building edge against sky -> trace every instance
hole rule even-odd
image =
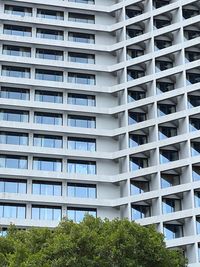
[[[200,72],[200,2],[192,0],[148,0],[144,1],[132,0],[117,1],[113,0],[49,0],[42,3],[38,0],[1,0],[0,5],[0,123],[0,223],[3,236],[9,224],[14,223],[17,227],[44,226],[55,227],[63,216],[79,222],[86,213],[103,218],[128,218],[144,225],[154,224],[159,232],[164,233],[168,247],[179,247],[183,249],[191,267],[199,267],[200,255]]]

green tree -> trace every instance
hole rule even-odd
[[[45,228],[33,228],[25,230],[17,230],[13,225],[9,230],[6,237],[0,237],[0,267],[156,267],[186,267],[186,262],[182,255],[181,251],[167,249],[162,234],[156,232],[153,226],[147,227],[143,227],[133,222],[126,220],[113,220],[113,221],[97,219],[87,216],[82,223],[77,224],[70,221],[62,221],[57,228],[53,230]]]

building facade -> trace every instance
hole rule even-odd
[[[18,227],[43,226],[55,227],[64,216],[77,222],[81,221],[85,214],[111,219],[127,217],[143,225],[154,224],[159,232],[164,233],[168,247],[181,247],[188,258],[190,267],[199,266],[200,256],[200,86],[200,2],[192,0],[120,0],[50,0],[46,1],[34,0],[0,0],[0,175],[0,223],[3,235],[11,222]]]

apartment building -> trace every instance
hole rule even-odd
[[[200,69],[200,2],[195,0],[74,0],[1,0],[0,5],[0,174],[0,216],[1,234],[4,235],[9,224],[13,223],[20,229],[33,226],[44,226],[55,227],[64,216],[79,223],[86,213],[103,218],[128,218],[144,225],[154,224],[165,236],[169,248],[180,247],[188,259],[190,267],[198,267],[200,260]]]

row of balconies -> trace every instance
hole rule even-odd
[[[190,183],[193,181],[194,182],[200,181],[200,167],[198,163],[196,164],[192,164],[191,168],[192,170],[192,174],[190,174],[189,168],[188,166],[180,168],[171,169],[164,171],[160,171],[160,175],[156,174],[150,174],[133,178],[130,180],[131,186],[130,191],[130,195],[134,196],[139,195],[146,196],[142,194],[146,193],[151,192],[158,189],[159,188],[163,189],[167,189],[166,193],[170,193],[169,188],[174,188],[174,191],[177,186]],[[179,188],[177,191],[181,191],[183,190]]]
[[[140,2],[133,4],[127,7],[126,8],[126,19],[129,19],[145,13],[146,11],[146,6],[147,6],[146,2],[142,1],[141,0]],[[200,14],[199,10],[199,6],[198,1],[195,1],[190,4],[191,5],[186,5],[182,6],[182,15],[184,19],[187,19]],[[175,1],[167,0],[153,0],[153,8],[157,8],[156,9],[169,5],[169,4],[174,2]]]

